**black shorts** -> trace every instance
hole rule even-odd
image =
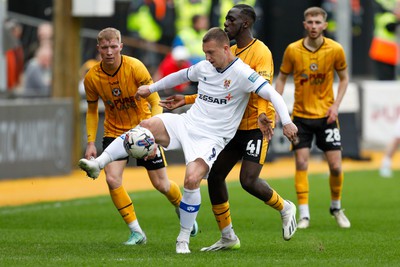
[[[138,166],[142,166],[146,168],[146,170],[155,170],[160,169],[167,166],[167,164],[164,153],[163,149],[159,146],[158,147],[157,155],[154,159],[145,161],[146,160],[140,159],[136,159],[136,165]],[[115,138],[111,137],[103,137],[103,152],[105,149]],[[120,161],[124,160],[128,162],[130,157],[129,156],[127,157],[118,159],[115,161]]]
[[[341,137],[340,132],[337,121],[327,125],[327,118],[313,119],[309,119],[297,117],[293,117],[293,123],[297,126],[298,130],[299,143],[296,145],[292,145],[292,149],[294,150],[307,147],[311,149],[312,142],[315,134],[316,140],[316,146],[323,151],[341,150]]]
[[[262,133],[258,128],[253,130],[238,130],[233,138],[225,147],[223,151],[225,155],[231,153],[232,155],[239,154],[242,156],[242,160],[246,160],[257,163],[262,164],[265,162],[268,148],[268,141],[263,139]]]

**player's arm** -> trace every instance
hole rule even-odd
[[[282,95],[284,90],[284,86],[285,86],[288,75],[280,71],[276,80],[275,85],[275,89],[278,93]]]
[[[175,95],[167,97],[165,100],[160,100],[159,106],[160,104],[160,106],[169,110],[173,110],[179,107],[183,106],[187,104],[192,104],[194,103],[196,98],[197,98],[197,94],[189,95],[185,95],[177,94],[179,95]]]
[[[340,104],[342,101],[348,86],[349,81],[349,77],[348,73],[347,68],[346,69],[338,71],[337,72],[339,79],[338,90],[337,95],[333,104],[328,110],[326,116],[327,114],[327,122],[328,124],[332,123],[337,120],[338,115],[338,111]]]
[[[159,105],[160,101],[161,101],[159,96],[158,93],[151,93],[147,99],[147,100],[151,107],[151,112],[153,117],[154,116],[158,114],[161,114],[163,111],[162,107]]]
[[[154,83],[150,85],[143,85],[139,87],[135,97],[138,99],[141,97],[143,98],[147,98],[151,93],[172,88],[176,86],[190,81],[187,75],[188,68],[185,68],[169,75],[168,75],[155,83]]]
[[[85,158],[89,159],[91,157],[96,157],[97,155],[97,151],[95,145],[95,143],[97,131],[99,119],[98,110],[98,101],[88,101],[86,117],[86,121],[87,141],[87,145],[85,154]]]

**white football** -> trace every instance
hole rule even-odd
[[[126,132],[124,142],[124,146],[127,152],[131,157],[139,159],[145,157],[154,150],[155,146],[155,139],[152,133],[147,129],[143,127],[138,126]]]

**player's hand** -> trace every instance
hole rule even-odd
[[[326,114],[327,118],[327,124],[330,124],[336,121],[338,117],[338,107],[336,105],[332,105],[328,110]]]
[[[265,139],[269,141],[271,140],[274,133],[272,126],[273,121],[268,118],[265,113],[262,113],[258,118],[258,125]]]
[[[96,158],[97,154],[97,150],[95,144],[95,142],[89,142],[87,145],[85,153],[85,158],[89,160],[93,158]]]
[[[168,97],[164,100],[160,100],[159,104],[160,106],[169,110],[173,110],[177,108],[185,105],[185,99],[184,95],[174,95]]]
[[[158,144],[155,144],[153,151],[149,153],[146,157],[143,158],[145,161],[154,159],[156,157],[158,149]]]
[[[283,133],[288,139],[288,140],[294,144],[297,144],[299,140],[298,139],[297,134],[298,130],[296,125],[292,122],[283,126]]]
[[[135,98],[138,100],[140,100],[140,98],[147,98],[151,93],[149,89],[149,85],[143,85],[139,87],[136,94],[135,93]]]

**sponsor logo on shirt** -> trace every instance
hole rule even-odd
[[[214,103],[224,105],[222,104],[227,104],[227,101],[231,99],[232,97],[231,98],[230,93],[227,97],[223,98],[217,98],[210,96],[202,94],[199,94],[198,98],[204,101]]]

